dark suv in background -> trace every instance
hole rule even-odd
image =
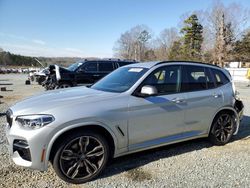
[[[71,65],[67,68],[60,67],[56,65],[50,65],[49,70],[50,74],[48,76],[47,83],[44,84],[45,87],[50,87],[45,89],[55,89],[71,87],[81,84],[90,84],[94,83],[100,79],[114,70],[125,65],[130,65],[128,64],[136,63],[136,61],[132,60],[109,59],[104,59],[92,60],[84,59],[86,60],[81,60]]]

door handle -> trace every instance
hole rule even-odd
[[[212,96],[215,98],[217,98],[221,97],[221,94],[214,93]]]
[[[182,103],[184,103],[186,101],[182,98],[175,98],[171,100],[173,102],[177,104]]]
[[[92,75],[95,77],[99,76],[101,75],[96,74]]]

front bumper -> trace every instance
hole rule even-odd
[[[47,163],[44,156],[45,156],[47,145],[48,145],[47,140],[48,140],[46,136],[49,132],[51,128],[47,127],[43,127],[39,129],[35,130],[31,130],[25,129],[14,122],[11,128],[9,124],[6,125],[6,135],[8,143],[9,152],[12,159],[13,159],[14,163],[20,166],[26,167],[37,170],[43,171],[47,169],[46,165]]]

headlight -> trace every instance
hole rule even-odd
[[[55,120],[53,116],[49,115],[30,115],[26,116],[18,116],[16,119],[17,123],[22,126],[27,128],[36,129],[37,129],[49,124]]]

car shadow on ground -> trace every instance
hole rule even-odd
[[[244,115],[242,120],[241,121],[239,131],[237,135],[233,137],[233,140],[231,141],[243,140],[241,139],[246,139],[250,138],[250,116],[248,116]]]
[[[183,154],[189,152],[200,150],[205,148],[209,148],[213,146],[206,138],[201,139],[197,139],[176,144],[174,144],[144,151],[137,153],[121,157],[111,160],[111,162],[106,169],[99,178],[101,179],[104,178],[125,172],[134,171],[132,175],[136,176],[131,178],[142,180],[144,176],[146,180],[148,177],[144,172],[136,170],[140,167],[152,162],[156,161],[160,159],[166,158]],[[233,137],[232,142],[234,142],[238,140],[242,140],[250,138],[250,116],[244,116],[241,122],[239,131],[237,135]]]

